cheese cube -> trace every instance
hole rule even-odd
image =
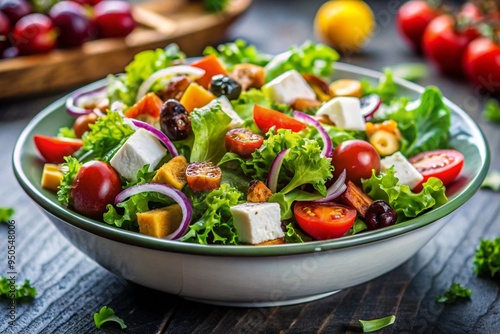
[[[231,123],[229,124],[229,128],[237,128],[242,126],[244,122],[243,120],[234,110],[231,103],[226,96],[223,95],[211,101],[211,102],[206,105],[206,107],[211,107],[216,105],[216,103],[220,103],[221,108],[223,112],[227,114],[231,119]]]
[[[137,173],[144,165],[149,164],[149,171],[152,171],[158,164],[166,154],[166,150],[156,137],[149,132],[141,128],[138,128],[135,133],[130,136],[123,145],[116,153],[110,161],[110,165],[123,177],[129,181],[136,181]]]
[[[291,104],[298,98],[316,100],[316,95],[304,78],[295,70],[289,70],[271,81],[262,87],[263,92],[271,99],[280,104]]]
[[[349,130],[354,130],[365,131],[365,120],[361,110],[360,99],[353,97],[336,97],[327,102],[322,106],[319,109],[316,114],[319,115],[326,115],[337,127]]]
[[[278,203],[245,203],[231,207],[231,212],[233,216],[234,225],[238,233],[240,242],[251,244],[256,244],[275,239],[285,237],[281,227],[280,208]]]
[[[412,189],[416,187],[423,179],[423,177],[416,169],[406,158],[400,151],[381,159],[382,170],[385,170],[394,165],[395,175],[399,180],[399,184],[404,184],[408,185]]]

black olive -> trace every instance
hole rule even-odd
[[[217,75],[212,77],[212,80],[210,85],[210,89],[213,94],[217,96],[222,96],[222,95],[226,96],[229,100],[233,100],[238,98],[240,96],[242,89],[241,85],[235,80],[227,76],[223,75]]]
[[[179,140],[187,138],[192,132],[191,123],[187,112],[184,106],[177,101],[173,99],[168,99],[163,105],[161,109],[160,116],[160,126],[162,131],[166,134],[169,139],[174,140]]]
[[[365,217],[365,222],[367,226],[370,230],[374,230],[380,228],[389,226],[395,224],[397,220],[397,215],[394,209],[386,202],[382,200],[375,200],[369,207],[366,212]]]

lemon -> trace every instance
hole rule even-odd
[[[343,53],[357,52],[363,47],[372,35],[376,25],[373,13],[370,7],[364,1],[350,0],[332,0],[325,3],[321,6],[316,14],[314,22],[315,26],[315,32],[318,38],[324,41]]]

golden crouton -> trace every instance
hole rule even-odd
[[[258,180],[254,180],[250,182],[250,184],[247,195],[247,200],[248,202],[259,203],[263,203],[267,202],[269,198],[272,194],[272,192],[262,181]]]
[[[186,185],[186,169],[188,164],[184,156],[177,156],[172,159],[163,165],[156,173],[151,182],[166,184],[180,190]]]
[[[137,218],[139,226],[140,233],[160,238],[163,238],[174,232],[180,225],[182,218],[182,212],[180,207],[177,203],[169,206],[137,214]]]
[[[258,244],[253,245],[255,246],[259,246],[272,245],[284,244],[285,242],[284,238],[282,237],[283,238],[279,238],[262,242]]]

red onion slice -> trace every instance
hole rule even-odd
[[[148,123],[144,122],[134,119],[130,119],[133,124],[138,128],[142,128],[148,131],[164,144],[164,145],[169,151],[172,156],[173,157],[178,156],[178,153],[174,145],[170,140],[165,134]]]
[[[345,184],[346,176],[346,172],[345,168],[341,174],[340,174],[338,178],[327,190],[327,194],[324,198],[313,201],[314,202],[325,202],[333,200],[340,196],[347,188]]]
[[[69,114],[75,117],[92,113],[95,110],[81,107],[83,100],[90,100],[94,104],[106,98],[107,98],[107,91],[105,86],[103,87],[95,88],[91,89],[84,87],[75,91],[66,101],[66,109]],[[87,102],[87,104],[93,104],[91,103]]]
[[[285,149],[278,154],[273,161],[270,168],[266,182],[267,183],[267,187],[274,193],[276,193],[277,189],[279,174],[284,158],[290,149]]]
[[[160,193],[169,197],[179,204],[183,216],[180,225],[175,231],[164,238],[170,240],[175,240],[181,237],[186,233],[192,218],[193,211],[192,206],[188,198],[180,191],[164,184],[154,183],[146,183],[133,186],[124,190],[117,195],[114,202],[115,205],[124,201],[128,198],[134,195],[145,192],[155,192]]]
[[[331,158],[333,153],[333,145],[330,137],[327,132],[324,128],[317,120],[310,116],[304,113],[299,111],[294,111],[294,118],[310,126],[317,128],[322,139],[324,144],[321,154],[324,157]]]
[[[375,94],[371,94],[369,95],[364,97],[360,99],[360,103],[362,115],[363,115],[366,121],[368,121],[372,119],[374,114],[380,107],[382,103],[382,101],[379,95]]]

